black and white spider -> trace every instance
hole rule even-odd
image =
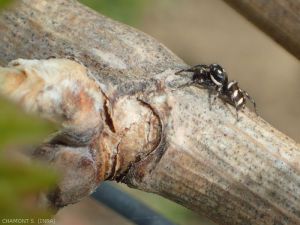
[[[200,64],[190,68],[181,70],[174,74],[180,74],[183,72],[192,72],[193,74],[192,78],[190,83],[183,85],[186,86],[194,85],[206,88],[209,90],[209,100],[211,95],[212,91],[216,91],[218,97],[227,102],[235,107],[236,111],[237,118],[238,120],[238,112],[240,109],[245,107],[246,103],[246,99],[249,99],[252,103],[254,107],[255,112],[257,113],[256,108],[256,104],[253,98],[245,91],[239,88],[237,81],[228,81],[228,77],[226,72],[221,66],[217,64],[213,64],[209,65]]]

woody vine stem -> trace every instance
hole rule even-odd
[[[185,63],[157,41],[141,32],[100,15],[72,0],[20,0],[16,6],[3,12],[0,18],[0,91],[1,95],[21,105],[24,109],[61,125],[60,131],[33,152],[33,157],[45,161],[62,171],[63,179],[58,185],[55,191],[44,195],[45,204],[58,208],[76,202],[93,192],[103,180],[116,180],[125,183],[131,187],[161,195],[205,215],[219,224],[300,224],[300,154],[299,145],[247,109],[240,113],[240,122],[236,122],[234,108],[218,99],[214,105],[213,110],[209,110],[207,91],[192,87],[176,88],[188,81],[189,77],[178,77],[173,73],[188,66]]]

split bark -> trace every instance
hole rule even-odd
[[[47,161],[63,172],[64,178],[55,191],[46,196],[48,203],[58,208],[78,201],[90,193],[104,180],[115,180],[123,182],[132,187],[161,195],[205,215],[220,224],[283,224],[300,224],[300,150],[299,145],[248,110],[240,113],[240,121],[236,122],[235,109],[218,99],[213,105],[213,109],[209,110],[208,91],[193,87],[177,88],[188,81],[189,77],[175,76],[174,72],[187,66],[184,62],[155,40],[139,31],[111,20],[92,11],[72,0],[21,0],[17,6],[1,14],[0,21],[0,64],[5,65],[10,61],[18,58],[35,59],[40,60],[17,60],[0,69],[0,88],[2,95],[20,104],[26,109],[61,124],[61,131],[33,152],[34,157]],[[42,60],[53,56],[58,59]],[[79,63],[70,60],[57,58],[73,59]]]

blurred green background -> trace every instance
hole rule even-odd
[[[5,219],[28,218],[37,222],[37,218],[50,218],[51,212],[43,209],[39,209],[35,203],[36,195],[42,191],[45,191],[54,186],[58,178],[55,172],[43,165],[28,160],[16,150],[29,148],[43,139],[52,131],[54,130],[54,126],[46,122],[32,116],[28,116],[17,107],[1,98],[0,100],[0,219]],[[12,224],[19,224],[17,223],[9,223]]]
[[[139,19],[143,14],[145,8],[150,2],[151,1],[143,0],[80,0],[78,1],[82,3],[97,11],[101,12],[101,13],[110,17],[116,20],[121,21],[127,24],[132,25],[136,25],[140,24]]]
[[[257,101],[259,114],[265,119],[276,127],[300,142],[300,106],[299,102],[300,92],[298,85],[300,81],[300,70],[299,61],[288,53],[255,27],[220,0],[79,0],[84,4],[112,18],[133,26],[153,36],[190,64],[209,63],[221,63],[230,74],[230,78],[239,80],[242,87],[246,89]],[[26,202],[31,193],[52,186],[56,179],[55,174],[40,166],[30,166],[11,159],[4,158],[3,150],[0,150],[0,200],[0,215],[8,210],[16,215],[22,215],[28,213],[26,207],[16,207],[17,202]],[[54,130],[54,126],[36,118],[26,115],[16,107],[0,98],[0,149],[13,149],[37,143],[42,140]],[[65,225],[70,224],[133,224],[92,200],[88,198],[79,203],[61,210],[56,217],[57,223]],[[145,193],[116,184],[118,188],[130,193],[178,224],[187,225],[208,225],[213,223],[178,205],[156,195]],[[0,7],[7,1],[0,0]],[[29,178],[31,182],[24,182]],[[44,177],[43,173],[50,175]]]
[[[6,6],[12,1],[10,0],[1,0],[0,3],[0,9],[1,9]]]
[[[54,126],[42,120],[32,116],[27,115],[16,106],[1,98],[0,99],[0,223],[16,224],[21,224],[17,221],[12,221],[9,219],[28,219],[28,223],[35,224],[38,219],[49,218],[54,212],[40,208],[36,204],[36,198],[38,193],[48,190],[54,186],[58,179],[57,174],[49,168],[36,162],[28,161],[27,158],[20,154],[17,150],[22,149],[26,146],[29,147],[39,142],[54,130]],[[4,10],[12,1],[10,0],[0,0],[0,10]]]

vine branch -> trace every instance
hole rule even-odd
[[[62,171],[63,179],[58,185],[55,191],[45,195],[46,203],[57,208],[76,202],[93,192],[102,180],[116,180],[141,190],[156,193],[205,215],[219,224],[237,225],[254,224],[300,224],[300,149],[298,144],[247,109],[240,113],[240,121],[236,122],[235,109],[218,98],[210,111],[208,101],[208,94],[206,90],[193,87],[177,88],[190,80],[188,77],[175,76],[174,72],[187,67],[185,63],[157,41],[141,32],[100,15],[73,0],[21,0],[15,7],[5,11],[0,17],[0,62],[3,66],[0,70],[0,93],[5,97],[21,105],[26,109],[43,117],[55,121],[61,125],[61,130],[33,152],[33,157],[49,162],[56,168]]]

